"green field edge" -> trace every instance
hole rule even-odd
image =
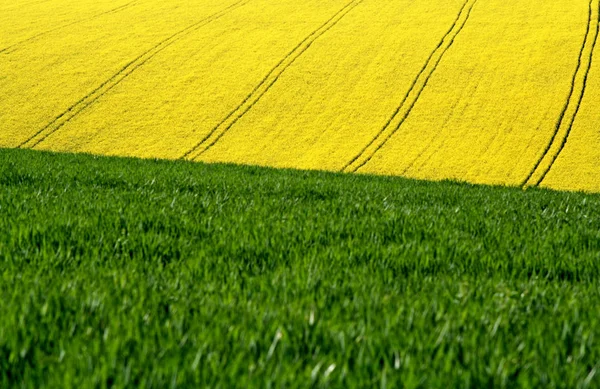
[[[7,149],[0,151],[0,387],[45,388],[285,387],[290,388],[445,388],[449,387],[550,388],[599,387],[600,361],[600,195],[446,182],[419,181],[397,177],[145,159]]]
[[[528,186],[524,187],[518,183],[512,184],[482,184],[454,178],[426,179],[422,179],[393,174],[383,174],[368,172],[352,172],[335,170],[315,169],[307,169],[288,167],[277,167],[249,164],[229,162],[216,162],[196,161],[181,159],[160,158],[152,157],[117,156],[97,154],[85,152],[73,152],[42,150],[26,149],[7,147],[0,147],[0,152],[9,152],[13,151],[38,153],[50,155],[60,155],[96,159],[111,161],[148,161],[157,163],[174,164],[212,166],[224,168],[228,167],[233,168],[264,169],[266,171],[276,171],[294,173],[322,174],[336,176],[349,176],[362,177],[367,180],[372,179],[408,181],[423,184],[431,184],[442,183],[456,185],[462,185],[466,187],[473,187],[494,188],[500,190],[533,191],[580,194],[593,196],[596,195],[600,196],[599,192],[584,190],[586,189],[557,189],[549,187],[540,187]]]

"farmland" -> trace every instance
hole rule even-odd
[[[127,1],[22,0],[0,5],[0,146],[95,154],[217,162],[401,176],[433,180],[453,179],[476,183],[600,192],[600,109],[600,68],[597,56],[600,0],[515,1],[491,0],[397,0],[281,0]]]
[[[600,195],[468,185],[449,182],[434,183],[397,178],[220,165],[69,155],[19,150],[0,150],[0,370],[1,387],[249,387],[524,387],[598,387],[600,319],[595,308],[600,304]]]
[[[0,387],[30,388],[303,387],[365,388],[523,387],[574,388],[600,387],[600,161],[600,0],[17,0],[0,2]]]

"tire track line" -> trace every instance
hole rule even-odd
[[[587,81],[593,60],[593,55],[600,30],[600,1],[590,0],[589,7],[587,28],[579,54],[577,65],[572,78],[568,96],[556,123],[553,133],[545,148],[533,167],[521,184],[523,188],[531,186],[539,186],[546,176],[552,167],[565,146],[580,108],[586,89]],[[588,46],[590,51],[589,56],[584,55]],[[596,8],[594,2],[598,3]]]
[[[224,16],[230,12],[247,4],[250,0],[241,0],[199,21],[194,23],[164,39],[154,46],[129,62],[110,78],[104,82],[90,93],[82,98],[43,127],[16,147],[20,148],[34,148],[48,137],[57,131],[91,105],[120,83],[132,73],[146,63],[155,56],[185,36]]]
[[[180,159],[185,159],[194,160],[211,148],[249,111],[253,108],[278,80],[283,73],[301,56],[310,48],[315,41],[331,29],[364,0],[352,0],[297,45],[280,61],[276,64],[260,82],[245,98],[241,103],[230,112],[215,126],[196,144],[183,155]]]
[[[0,50],[0,54],[4,54],[6,55],[12,53],[17,47],[27,43],[38,39],[43,36],[62,29],[78,24],[95,19],[108,14],[116,13],[131,7],[138,3],[138,0],[135,0],[120,6],[112,9],[83,19],[79,20],[57,27],[39,33],[35,35],[15,43],[11,45]]]
[[[392,115],[381,129],[369,143],[354,157],[342,167],[341,172],[348,171],[355,172],[369,162],[372,158],[400,128],[410,114],[412,110],[442,59],[444,55],[450,48],[453,44],[456,38],[465,26],[469,18],[474,7],[478,0],[465,0],[456,18],[451,26],[434,49],[413,81],[401,102]]]

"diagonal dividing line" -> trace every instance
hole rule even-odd
[[[225,118],[214,127],[195,145],[184,154],[180,159],[186,159],[195,160],[201,155],[217,143],[229,129],[235,125],[244,115],[254,107],[258,102],[271,88],[285,71],[305,52],[309,49],[316,40],[332,28],[347,14],[364,0],[352,0],[297,45],[280,61],[276,64],[260,82],[245,98],[240,104],[227,114]]]
[[[560,113],[552,135],[541,155],[538,159],[535,164],[521,184],[522,187],[533,186],[539,186],[549,172],[565,146],[580,108],[585,93],[588,76],[591,69],[595,49],[599,33],[600,15],[600,1],[596,9],[596,17],[594,20],[594,0],[590,0],[589,5],[587,28],[579,54],[577,65],[571,81],[570,89],[565,104]],[[585,56],[586,47],[591,46],[589,56]],[[562,136],[559,135],[565,123],[567,123]],[[549,161],[546,167],[541,167],[545,160]],[[557,145],[557,149],[554,153],[550,151]],[[581,85],[578,85],[578,81],[581,77]],[[566,114],[570,111],[573,111],[568,115]],[[535,178],[538,173],[539,177]]]
[[[146,63],[155,56],[181,38],[222,17],[228,13],[250,2],[252,0],[241,0],[205,18],[190,25],[166,38],[128,63],[110,78],[104,82],[90,93],[78,101],[52,120],[52,121],[17,146],[19,148],[27,147],[33,148],[57,131],[91,105],[105,94],[116,86],[137,69]]]
[[[438,43],[413,81],[401,102],[392,115],[381,129],[375,136],[357,155],[344,165],[341,171],[348,171],[355,172],[369,162],[372,158],[400,128],[410,114],[412,110],[446,52],[447,52],[454,42],[456,38],[465,26],[477,0],[465,0],[456,18],[451,26]],[[403,110],[405,111],[403,115],[399,116]],[[397,119],[398,123],[393,125]]]

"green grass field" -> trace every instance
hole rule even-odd
[[[600,383],[600,195],[466,185],[452,182],[431,183],[393,178],[217,165],[67,155],[0,149],[0,387],[116,387],[391,387],[598,387]]]

